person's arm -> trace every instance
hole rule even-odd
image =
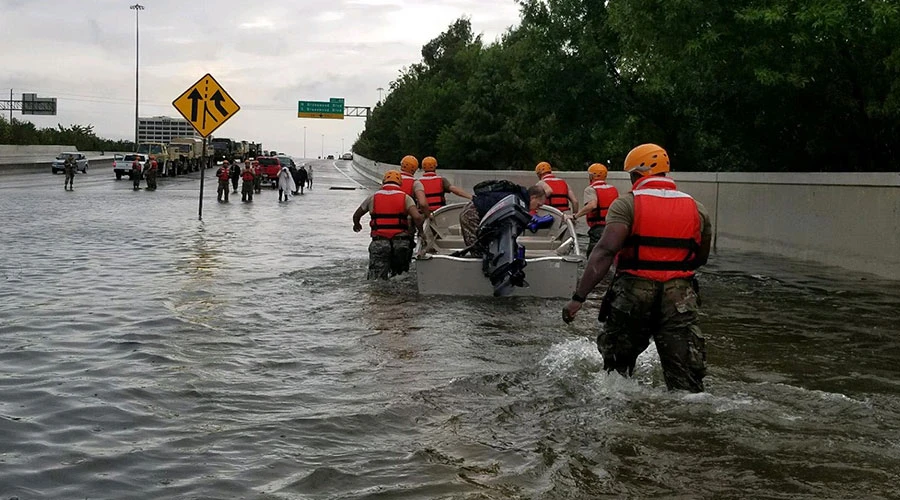
[[[423,216],[414,204],[407,208],[407,213],[412,219],[418,230],[420,234],[424,234],[424,227],[423,229],[424,220]]]
[[[368,211],[362,206],[358,207],[353,216],[353,232],[359,232],[362,230],[361,219]]]
[[[577,212],[579,209],[579,204],[576,197],[571,189],[569,189],[568,192],[568,198],[570,202],[571,208],[573,212]]]
[[[449,193],[450,192],[465,199],[470,200],[472,199],[472,195],[469,193],[459,188],[454,185],[450,185],[449,189]]]
[[[422,208],[422,212],[424,215],[424,217],[432,218],[432,213],[428,205],[427,198],[425,194],[424,189],[419,182],[415,183],[416,188],[414,193],[415,195],[415,200],[418,206]],[[422,190],[417,188],[422,187]]]
[[[697,263],[697,267],[707,264],[711,249],[711,234],[701,234],[701,242],[699,251],[695,260]]]
[[[547,197],[548,201],[549,199],[553,193],[553,191],[551,187],[547,183],[543,181],[539,181],[539,185],[544,189],[545,195]]]
[[[577,219],[592,211],[596,209],[597,205],[596,198],[586,203],[572,218]]]
[[[575,295],[581,298],[585,298],[607,274],[617,254],[622,248],[631,228],[626,224],[620,223],[609,223],[606,227],[600,240],[590,255],[583,274],[576,288]],[[566,323],[571,322],[584,303],[575,299],[569,301],[563,309],[563,318]]]

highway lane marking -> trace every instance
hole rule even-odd
[[[368,188],[349,176],[349,175],[342,170],[337,166],[337,162],[336,160],[332,162],[333,167],[340,173],[345,177],[352,182],[353,182],[363,189],[368,189]]]

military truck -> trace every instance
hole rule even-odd
[[[214,162],[219,162],[225,160],[231,160],[234,156],[234,141],[228,138],[214,138],[209,142],[214,149]]]
[[[136,152],[150,156],[150,155],[155,156],[157,163],[157,171],[159,176],[165,176],[174,175],[174,170],[171,169],[172,163],[169,159],[170,155],[167,145],[163,143],[153,142],[146,142],[138,145]]]
[[[171,140],[169,144],[169,159],[173,165],[173,171],[179,175],[198,170],[202,158],[203,150],[202,151],[203,143],[202,139],[193,137],[179,137]]]

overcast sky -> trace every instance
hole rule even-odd
[[[243,109],[215,132],[215,136],[260,142],[266,147],[302,156],[306,126],[306,155],[313,158],[323,153],[332,154],[348,149],[364,127],[364,118],[333,120],[297,118],[297,101],[345,97],[346,105],[375,106],[381,86],[386,90],[402,68],[420,60],[420,48],[462,15],[471,18],[474,32],[482,34],[485,41],[495,41],[507,28],[518,24],[518,7],[513,0],[143,0],[140,15],[140,116],[180,116],[170,103],[206,73],[211,73]],[[58,99],[58,116],[12,116],[28,119],[40,127],[92,123],[99,136],[117,139],[134,138],[135,11],[128,8],[136,1],[88,0],[0,0],[0,95],[12,89],[17,100],[24,91]]]

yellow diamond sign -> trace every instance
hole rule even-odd
[[[207,137],[215,130],[240,110],[240,106],[235,102],[210,74],[207,74],[173,101],[173,105],[181,114],[184,118],[188,120],[202,137]]]

